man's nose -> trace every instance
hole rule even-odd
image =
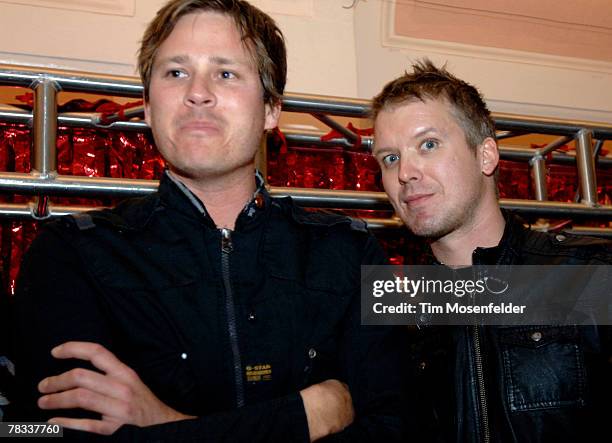
[[[217,101],[213,85],[211,85],[210,81],[204,78],[194,76],[194,77],[189,84],[186,92],[184,101],[185,105],[191,107],[210,106],[214,106]]]
[[[405,184],[411,182],[416,182],[421,180],[423,176],[422,166],[422,161],[414,155],[406,154],[400,157],[400,162],[398,172],[398,177],[400,184]]]

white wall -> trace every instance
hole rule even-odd
[[[458,76],[478,86],[484,94],[492,111],[612,123],[612,63],[540,55],[532,53],[471,46],[425,40],[410,39],[393,35],[390,0],[367,0],[358,3],[355,13],[355,39],[357,58],[358,86],[358,97],[369,99],[381,90],[382,85],[405,71],[413,60],[427,56],[438,64],[446,63],[449,70]]]
[[[139,40],[146,25],[165,0],[120,0],[103,2],[109,4],[133,4],[134,15],[122,15],[74,10],[74,0],[55,0],[50,3],[65,7],[57,8],[8,3],[0,0],[0,63],[32,65],[125,75],[136,75],[134,62]],[[252,0],[253,4],[258,5],[277,20],[286,37],[289,56],[289,74],[287,90],[293,92],[354,97],[357,93],[357,83],[353,20],[353,10],[341,8],[347,0]],[[76,3],[96,5],[102,2],[85,1]]]
[[[541,57],[533,54],[429,41],[413,41],[395,37],[385,22],[384,6],[389,6],[392,0],[360,0],[354,9],[343,9],[354,0],[251,0],[276,19],[286,36],[289,54],[288,92],[363,98],[368,99],[378,92],[384,83],[403,72],[412,60],[426,55],[439,63],[448,62],[448,67],[459,76],[480,86],[493,111],[608,122],[612,122],[612,64],[556,57]],[[134,61],[139,39],[145,26],[165,0],[117,0],[102,2],[90,0],[31,0],[61,5],[122,3],[134,5],[133,15],[116,15],[9,3],[0,0],[0,62],[64,68],[124,75],[135,75]]]

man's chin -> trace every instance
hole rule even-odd
[[[215,162],[199,163],[194,161],[190,164],[183,163],[179,165],[170,166],[171,171],[178,175],[191,180],[202,180],[217,179],[230,176],[237,171],[244,170],[245,167],[251,172],[255,169],[254,160],[250,161],[245,161],[244,164],[228,164],[221,161]]]
[[[435,220],[431,219],[409,220],[403,219],[404,223],[407,227],[415,236],[429,239],[436,240],[442,237],[446,234],[442,227],[436,225]]]

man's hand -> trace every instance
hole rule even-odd
[[[353,422],[354,418],[354,412],[351,395],[346,385],[337,380],[330,379],[300,391],[306,412],[311,443],[312,442],[331,434],[336,433],[341,431]]]
[[[62,417],[55,417],[48,421],[73,429],[108,435],[113,433],[124,424],[146,426],[192,418],[171,408],[159,400],[141,380],[135,372],[116,358],[113,354],[101,345],[85,342],[68,342],[54,348],[51,352],[54,357],[60,359],[75,358],[89,361],[104,374],[81,368],[72,369],[57,376],[47,377],[39,383],[38,388],[41,393],[46,394],[39,399],[38,404],[41,409],[63,409],[80,408],[102,414],[101,420],[89,419],[77,419]]]

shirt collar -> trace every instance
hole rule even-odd
[[[242,210],[241,214],[243,214],[250,218],[254,216],[258,209],[261,209],[264,205],[266,192],[265,185],[265,181],[262,174],[259,170],[255,170],[256,189],[254,192],[252,197]],[[181,181],[170,170],[166,170],[165,174],[178,188],[188,199],[191,203],[202,216],[207,216],[208,214],[202,201]]]

